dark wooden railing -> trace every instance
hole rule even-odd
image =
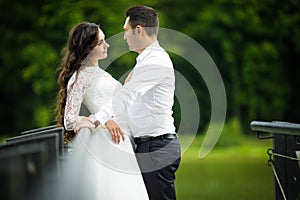
[[[268,149],[267,152],[269,156],[268,165],[272,167],[274,175],[275,200],[300,200],[300,124],[278,121],[267,122],[263,121],[254,121],[250,123],[250,127],[257,135],[258,139],[273,139],[273,148]]]

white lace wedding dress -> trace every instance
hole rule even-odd
[[[148,199],[147,193],[134,152],[130,137],[130,132],[125,121],[118,118],[117,122],[125,133],[125,141],[118,144],[112,143],[111,134],[102,126],[92,131],[87,128],[81,129],[75,138],[72,145],[72,153],[64,165],[63,178],[62,182],[63,186],[60,195],[63,199],[102,200],[139,200]],[[105,71],[98,67],[85,67],[78,73],[77,80],[75,75],[70,79],[68,89],[68,95],[65,112],[65,124],[67,128],[72,129],[76,121],[80,119],[79,113],[82,102],[92,114],[97,112],[99,108],[111,100],[114,89],[121,84]]]

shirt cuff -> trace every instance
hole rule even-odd
[[[90,120],[96,125],[98,120],[98,123],[99,121],[101,125],[105,125],[105,124],[108,120],[112,118],[113,117],[107,114],[108,113],[97,112],[96,114],[89,116]]]

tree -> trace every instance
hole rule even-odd
[[[298,46],[300,39],[300,29],[298,25],[300,18],[300,2],[293,0],[282,2],[273,0],[261,1],[251,0],[246,2],[242,0],[220,0],[204,1],[190,0],[186,2],[179,0],[170,0],[160,1],[156,0],[146,3],[158,11],[161,27],[176,30],[193,38],[201,44],[211,56],[218,67],[225,84],[228,101],[228,106],[227,118],[238,118],[247,132],[251,120],[276,120],[298,122],[300,118],[300,95],[297,91],[300,85],[299,74],[299,66],[300,50]],[[98,22],[108,38],[121,33],[123,29],[124,12],[127,7],[136,4],[133,0],[122,1],[118,0],[111,2],[92,0],[86,1],[54,0],[48,1],[18,0],[13,3],[6,1],[1,1],[0,26],[2,37],[0,48],[0,67],[1,99],[1,135],[14,135],[23,130],[49,125],[54,123],[55,96],[58,89],[56,82],[57,77],[56,70],[60,61],[60,51],[66,42],[69,30],[72,26],[81,21]],[[201,111],[200,127],[199,132],[203,130],[209,121],[210,115],[210,98],[203,79],[190,64],[178,56],[171,53],[176,70],[186,77],[189,81],[197,95]],[[127,53],[111,63],[107,60],[102,63],[113,76],[120,78],[135,65],[135,53]],[[180,121],[180,106],[176,100],[174,117],[176,121]],[[118,50],[118,45],[109,50],[112,54]]]

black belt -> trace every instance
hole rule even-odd
[[[152,140],[161,139],[174,139],[178,138],[177,134],[163,134],[165,135],[160,135],[155,137],[151,136],[146,136],[138,137],[134,138],[135,143],[138,145],[145,142]]]

